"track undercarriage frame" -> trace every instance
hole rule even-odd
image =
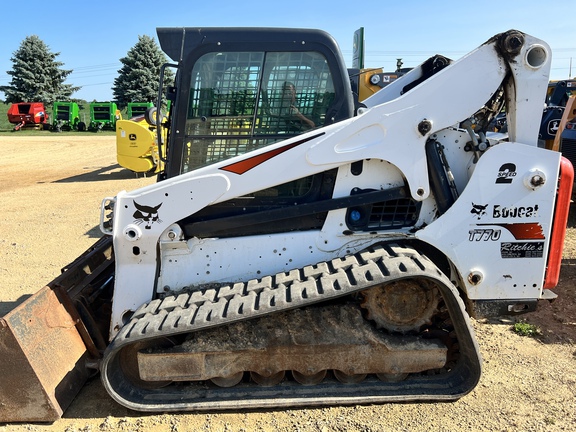
[[[133,409],[151,411],[208,410],[265,407],[305,406],[411,400],[454,400],[469,392],[480,378],[480,357],[467,314],[454,286],[432,262],[412,248],[395,245],[377,245],[356,255],[253,281],[186,293],[151,302],[138,310],[106,352],[102,367],[103,384],[117,401]],[[378,336],[382,343],[368,342],[378,331],[360,313],[358,303],[350,304],[350,299],[366,290],[403,279],[432,285],[441,293],[444,315],[441,323],[450,322],[450,330],[430,325],[425,332],[410,334],[392,333]],[[360,345],[354,343],[344,330],[338,339],[339,325],[353,322],[367,328],[370,336],[362,338]],[[296,330],[275,328],[263,330],[260,326],[270,325],[277,315],[281,323],[305,327],[329,325],[321,330]],[[222,337],[230,341],[226,348],[214,351],[218,333],[224,324],[231,324]],[[264,349],[258,348],[256,339],[245,335],[271,331]],[[202,342],[192,338],[188,344],[182,340],[200,330],[214,333]],[[242,327],[244,342],[230,336],[235,325],[249,326],[253,323],[252,331]],[[146,342],[155,340],[160,349],[146,346]],[[327,343],[321,344],[321,334],[326,336]],[[199,345],[207,348],[208,352],[194,348]],[[277,340],[290,339],[284,346]],[[296,355],[294,359],[285,357],[290,352]],[[250,364],[245,358],[261,362]],[[368,362],[372,355],[381,356]],[[279,346],[269,343],[273,338]]]

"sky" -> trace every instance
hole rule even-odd
[[[160,2],[156,0],[122,1],[101,0],[92,2],[62,0],[37,12],[14,15],[14,23],[6,26],[0,45],[0,85],[10,85],[11,76],[6,73],[14,66],[10,59],[26,36],[36,35],[45,42],[52,53],[59,53],[56,60],[64,63],[61,69],[72,70],[66,82],[82,88],[71,96],[89,101],[108,101],[112,99],[112,85],[122,65],[120,61],[137,42],[140,35],[147,35],[156,39],[156,27],[260,27],[317,28],[329,32],[338,43],[348,67],[352,66],[352,45],[354,32],[360,27],[364,27],[365,51],[365,67],[380,67],[389,72],[395,71],[397,59],[401,57],[404,67],[414,67],[436,53],[456,60],[476,48],[494,35],[510,29],[516,29],[546,41],[552,49],[551,79],[564,79],[576,76],[576,28],[570,17],[563,19],[570,12],[567,2],[534,0],[517,1],[509,0],[475,2],[418,0],[397,2],[355,2],[339,0],[294,0],[284,3],[258,0],[201,2],[197,1],[171,0]]]

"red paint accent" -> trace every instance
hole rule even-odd
[[[272,158],[273,158],[284,152],[325,134],[321,133],[310,137],[284,146],[246,159],[226,166],[219,169],[241,175]]]
[[[574,168],[568,159],[562,156],[560,167],[560,177],[554,218],[547,264],[543,289],[549,289],[553,288],[558,284],[565,236],[574,179]]]
[[[528,223],[498,223],[476,224],[479,226],[498,226],[502,228],[506,229],[513,235],[516,240],[541,240],[545,239],[545,238],[541,224],[536,222],[532,222]]]
[[[539,223],[515,223],[513,224],[495,224],[506,229],[514,236],[516,240],[528,240],[545,239],[541,224]]]

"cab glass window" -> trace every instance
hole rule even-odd
[[[187,108],[187,115],[181,172],[186,172],[254,150],[323,125],[326,120],[326,112],[334,100],[334,83],[325,58],[318,52],[218,52],[205,54],[193,66]]]

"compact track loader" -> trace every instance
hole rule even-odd
[[[497,35],[458,61],[436,55],[358,104],[352,93],[348,73],[335,41],[323,31],[292,29],[159,28],[159,42],[176,69],[175,86],[165,89],[172,102],[167,122],[158,122],[159,151],[164,167],[156,184],[103,199],[100,226],[105,236],[54,281],[0,321],[0,421],[51,421],[59,416],[91,372],[98,372],[111,397],[130,409],[146,411],[218,410],[414,401],[451,401],[473,390],[481,374],[481,358],[468,317],[524,313],[535,309],[539,301],[553,298],[558,280],[573,178],[572,165],[558,153],[536,146],[552,56],[547,43],[515,30]],[[508,141],[493,140],[485,130],[505,104],[508,117]]]

